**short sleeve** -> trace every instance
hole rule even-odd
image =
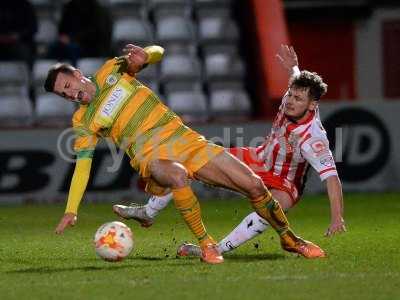
[[[83,125],[82,118],[86,108],[82,108],[74,114],[73,121],[73,127],[75,135],[74,150],[77,154],[77,158],[92,158],[96,146],[98,141],[98,137],[96,133]]]
[[[306,161],[314,168],[319,175],[321,180],[322,181],[326,179],[331,176],[337,176],[337,172],[335,163],[333,157],[332,153],[329,148],[329,142],[325,136],[321,137],[312,137],[305,141],[301,146],[301,153]]]
[[[98,136],[94,135],[86,136],[76,136],[74,144],[74,150],[76,153],[78,159],[85,158],[92,158],[94,153],[94,151],[98,141]]]

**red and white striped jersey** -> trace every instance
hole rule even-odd
[[[337,175],[335,163],[331,152],[329,148],[329,142],[325,131],[320,120],[318,110],[314,111],[307,120],[301,123],[295,123],[287,119],[284,114],[284,107],[287,97],[287,92],[283,98],[277,115],[273,123],[272,128],[263,145],[257,149],[257,154],[259,159],[264,161],[265,171],[272,173],[272,175],[280,177],[282,181],[288,184],[294,184],[300,192],[303,184],[304,176],[310,164],[319,174],[322,181],[331,176]]]

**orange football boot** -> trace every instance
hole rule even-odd
[[[203,262],[211,264],[219,264],[224,262],[224,259],[217,249],[217,245],[214,243],[207,243],[201,246],[201,253],[200,260]]]
[[[291,252],[297,253],[303,256],[303,257],[311,259],[316,258],[321,258],[326,257],[325,253],[320,247],[309,241],[304,240],[296,236],[291,232],[289,231],[281,237],[281,245],[284,250]]]

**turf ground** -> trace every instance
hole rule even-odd
[[[81,208],[78,225],[63,236],[54,235],[53,230],[64,208],[57,205],[38,206],[0,207],[0,299],[204,299],[400,299],[400,269],[399,240],[400,224],[399,220],[400,198],[399,194],[346,194],[346,218],[348,229],[346,234],[329,239],[322,237],[329,220],[328,200],[323,197],[306,197],[289,215],[293,227],[297,233],[321,245],[329,255],[328,259],[306,260],[280,250],[277,237],[271,230],[226,256],[225,264],[214,266],[206,265],[194,259],[175,258],[175,247],[182,241],[192,239],[172,205],[160,215],[157,223],[148,229],[142,229],[136,223],[128,222],[134,233],[136,245],[134,252],[125,261],[118,263],[106,263],[95,256],[92,244],[92,237],[98,226],[105,222],[116,219],[111,211],[110,205],[85,205]],[[203,215],[210,232],[217,238],[221,238],[248,213],[249,207],[246,201],[203,201]]]

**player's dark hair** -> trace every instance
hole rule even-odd
[[[327,84],[324,83],[322,78],[317,73],[308,71],[303,69],[300,74],[292,77],[289,84],[289,88],[294,86],[301,89],[305,89],[309,88],[309,94],[310,98],[316,101],[320,100],[320,99],[327,91]]]
[[[76,70],[73,66],[67,63],[58,63],[54,65],[49,69],[48,74],[46,80],[44,84],[44,87],[47,92],[53,92],[56,79],[59,73],[72,74],[74,70]]]

